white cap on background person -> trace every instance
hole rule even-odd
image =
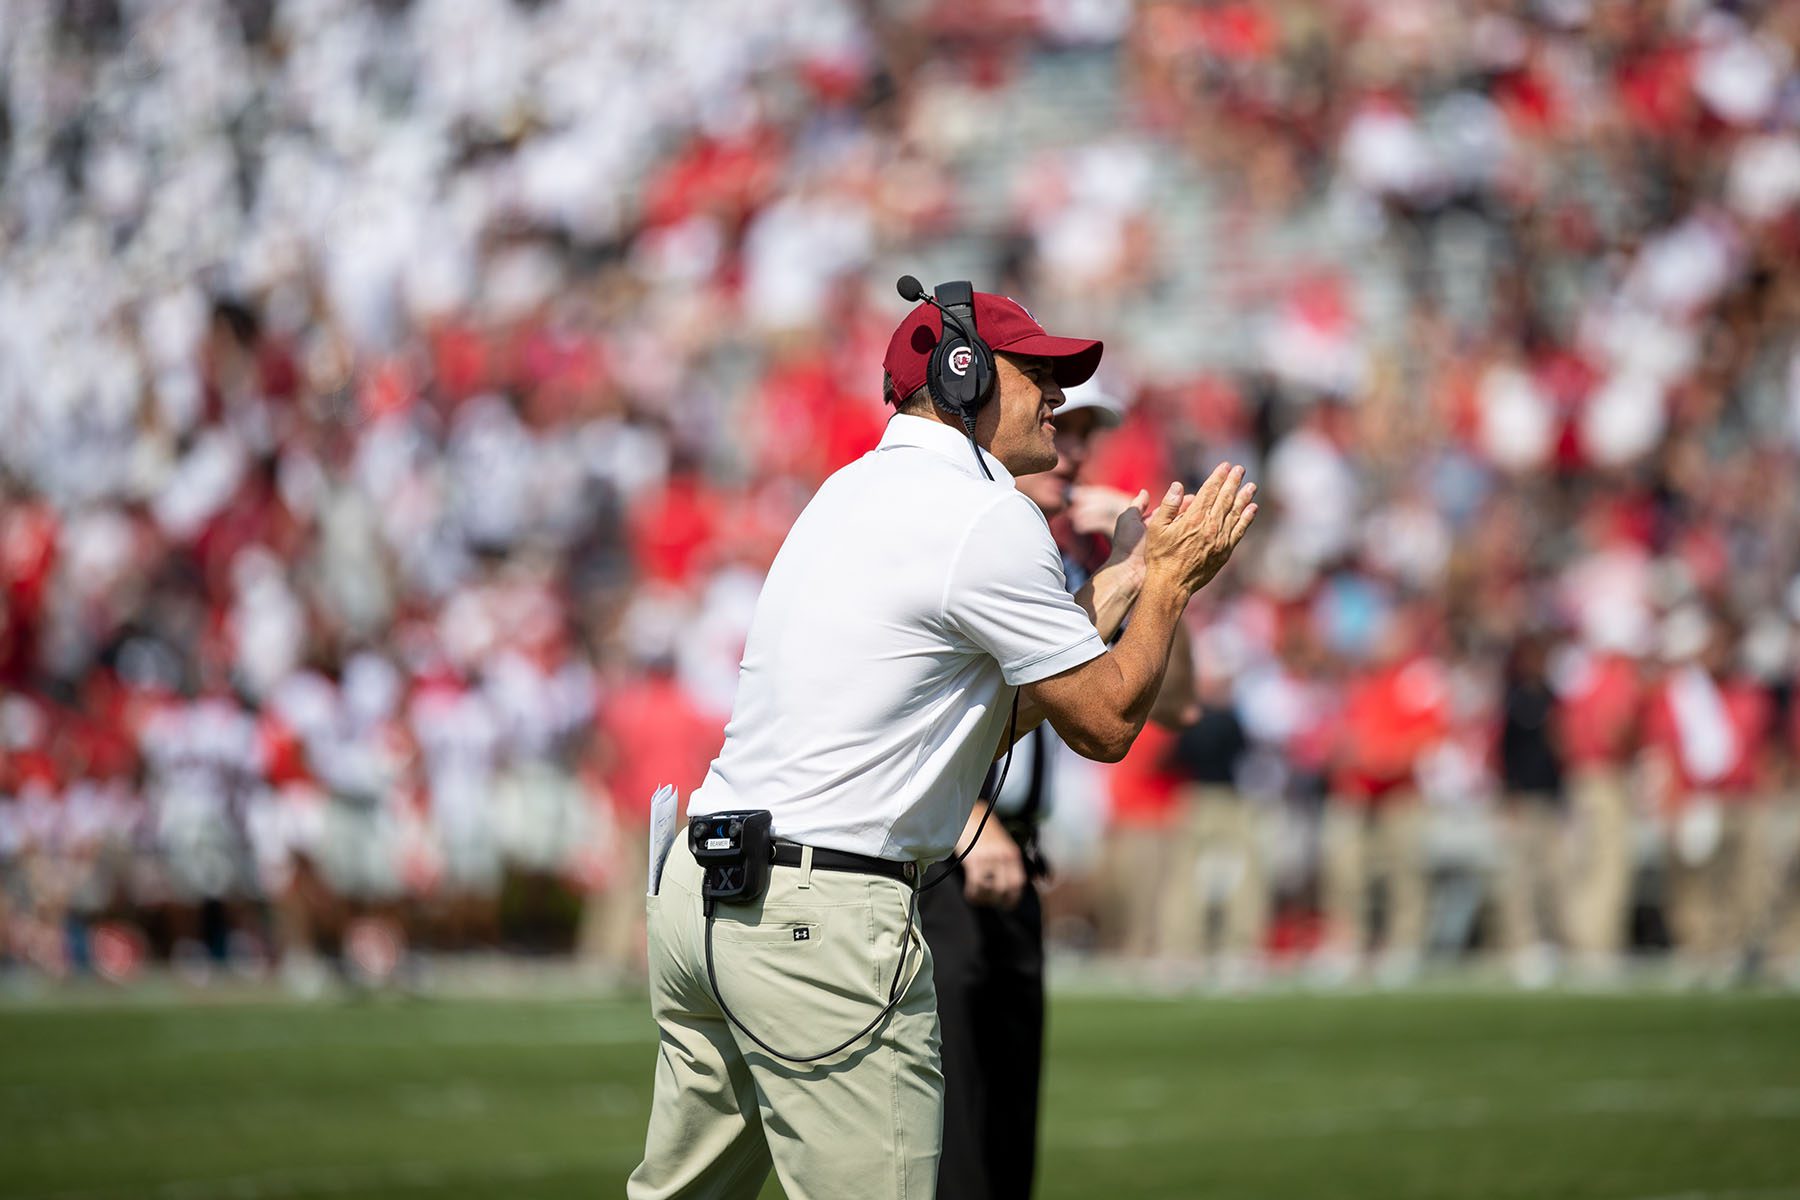
[[[1055,417],[1059,420],[1074,412],[1093,409],[1096,429],[1109,429],[1118,427],[1123,422],[1124,406],[1121,401],[1104,389],[1098,381],[1092,379],[1064,389],[1064,403],[1055,410]]]

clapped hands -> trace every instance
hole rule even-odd
[[[1162,578],[1180,587],[1190,595],[1204,587],[1228,561],[1255,518],[1257,506],[1253,501],[1257,484],[1244,482],[1244,466],[1220,463],[1194,495],[1186,495],[1181,483],[1172,483],[1145,523],[1143,542],[1147,578]]]

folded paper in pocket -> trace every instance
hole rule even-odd
[[[659,895],[660,881],[669,851],[676,837],[678,809],[679,805],[677,793],[673,786],[665,784],[656,791],[651,799],[647,871],[647,895]]]

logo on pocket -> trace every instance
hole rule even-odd
[[[793,940],[797,942],[802,941],[810,940],[810,927],[804,926],[800,926],[793,929]]]

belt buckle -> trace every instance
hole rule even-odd
[[[912,861],[908,861],[902,864],[902,875],[906,882],[911,883],[915,880],[917,869],[917,864]]]

